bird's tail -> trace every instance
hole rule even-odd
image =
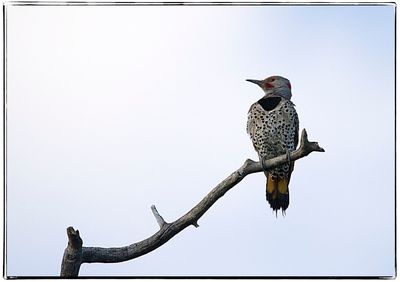
[[[289,183],[288,179],[284,178],[276,177],[269,173],[268,174],[266,188],[266,198],[272,209],[277,212],[281,208],[283,213],[288,207],[289,205],[289,189],[288,185]]]

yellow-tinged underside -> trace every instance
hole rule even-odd
[[[272,194],[272,199],[276,199],[278,193],[274,192],[277,188],[277,192],[278,192],[281,194],[288,194],[288,180],[284,178],[280,178],[273,180],[271,175],[269,175],[267,183],[267,192],[268,194]]]
[[[275,189],[275,188],[277,185],[277,181],[275,181],[273,180],[271,175],[268,176],[267,185],[267,192],[270,194],[272,194]]]
[[[278,189],[279,193],[284,194],[288,194],[288,183],[287,179],[279,179],[278,184]]]

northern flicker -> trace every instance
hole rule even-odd
[[[248,79],[247,81],[254,83],[261,87],[265,94],[262,98],[252,105],[248,113],[247,131],[258,154],[261,162],[264,158],[269,159],[286,154],[296,149],[298,142],[299,120],[295,109],[295,105],[291,102],[291,85],[288,79],[280,76],[272,76],[262,80],[256,80]],[[281,208],[283,214],[289,205],[289,185],[291,174],[294,168],[294,164],[288,157],[288,163],[268,171],[264,172],[267,178],[266,191],[266,197],[272,209],[277,212]]]

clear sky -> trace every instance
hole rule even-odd
[[[310,139],[319,142],[326,152],[313,154],[296,162],[290,185],[290,204],[285,217],[276,217],[265,201],[265,176],[261,173],[248,176],[215,204],[199,221],[200,228],[189,227],[158,249],[132,261],[116,264],[83,264],[79,275],[141,276],[146,275],[303,276],[323,275],[336,276],[394,276],[394,6],[296,6],[203,6],[199,7],[161,6],[102,7],[86,6],[77,7],[7,6],[7,276],[58,276],[66,242],[66,228],[71,225],[80,230],[85,245],[106,247],[128,245],[151,235],[159,229],[149,207],[154,203],[166,221],[173,221],[188,211],[217,184],[243,163],[246,158],[257,158],[246,131],[247,112],[250,105],[262,96],[261,90],[246,81],[278,74],[290,79],[301,128],[306,128]]]

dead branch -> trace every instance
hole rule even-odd
[[[77,277],[82,263],[117,263],[133,259],[148,253],[156,249],[168,241],[174,236],[187,227],[191,225],[198,227],[197,223],[201,216],[220,198],[229,190],[237,184],[246,176],[250,174],[263,171],[262,162],[257,162],[247,159],[241,167],[235,171],[219,184],[210,192],[195,206],[191,210],[181,217],[173,222],[167,223],[159,213],[154,205],[151,208],[153,213],[160,228],[155,234],[144,240],[127,246],[110,248],[92,247],[82,247],[83,242],[77,229],[76,232],[73,227],[67,227],[68,241],[68,245],[64,253],[61,268],[61,277]],[[316,142],[309,142],[307,136],[306,130],[304,128],[301,135],[300,145],[298,149],[290,153],[290,159],[294,161],[306,156],[315,151],[320,152],[325,152]],[[283,155],[272,159],[264,161],[265,169],[271,169],[287,162],[287,155]]]

